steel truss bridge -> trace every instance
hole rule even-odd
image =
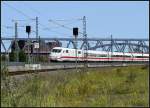
[[[138,39],[122,38],[112,38],[114,39],[106,38],[87,38],[86,41],[82,38],[79,38],[77,39],[78,43],[78,47],[79,49],[83,49],[87,41],[87,45],[87,46],[89,50],[94,50],[109,51],[122,52],[126,52],[137,53],[135,52],[142,53],[149,53],[149,39]],[[41,38],[39,39],[47,42],[50,41],[54,41],[62,43],[62,47],[64,43],[67,43],[66,46],[68,48],[72,47],[75,48],[75,43],[74,38]],[[1,40],[1,49],[4,48],[5,52],[9,52],[10,48],[11,50],[12,42],[10,41],[19,40],[29,40],[26,38],[6,38],[2,37]],[[7,41],[11,42],[10,43],[9,47],[7,49],[5,42]],[[30,41],[35,41],[38,39],[36,38],[30,38]]]

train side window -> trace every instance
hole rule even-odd
[[[135,58],[148,58],[145,56],[135,56]]]
[[[101,57],[107,57],[107,55],[103,54],[101,55],[99,56]]]
[[[66,53],[68,53],[68,50],[66,50]]]
[[[112,57],[123,57],[123,55],[112,55]]]
[[[81,54],[81,51],[78,51],[78,54]]]

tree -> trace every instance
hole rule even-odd
[[[6,55],[4,54],[2,55],[1,56],[1,61],[5,61],[6,59]]]
[[[19,55],[19,62],[26,62],[26,55],[24,51],[22,50],[20,50]]]
[[[15,61],[16,59],[15,60],[16,56],[15,58],[15,52],[13,50],[9,55],[10,62],[11,61]]]

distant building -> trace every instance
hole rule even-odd
[[[29,43],[31,44],[29,48],[29,52],[34,54],[35,53],[39,53],[41,55],[45,55],[46,53],[46,55],[50,53],[51,49],[55,47],[61,47],[62,45],[63,44],[58,41],[49,42],[45,43],[46,42],[41,40],[39,46],[39,48],[34,48],[34,43],[36,43],[36,41],[33,41]],[[19,40],[18,43],[18,47],[19,45],[20,50],[24,50],[26,54],[27,52],[28,54],[28,46],[27,41],[23,40]],[[15,43],[13,40],[12,43],[11,51],[12,53],[15,49]]]

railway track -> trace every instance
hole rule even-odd
[[[47,72],[60,70],[64,70],[75,69],[75,65],[74,64],[70,64],[70,66],[68,63],[64,64],[65,63],[61,64],[57,63],[59,64],[55,65],[57,64],[49,66],[49,68],[34,69],[21,70],[11,71],[7,72],[10,73],[8,74],[12,76],[15,75],[20,75],[27,74],[36,73]],[[145,63],[131,64],[132,63],[124,64],[117,64],[119,63],[114,64],[116,63],[110,64],[111,63],[107,64],[109,63],[105,64],[91,63],[92,64],[88,64],[88,68],[95,68],[110,67],[123,67],[133,65],[146,65]],[[83,68],[83,65],[79,64],[81,65],[77,65],[78,70],[79,69]]]
[[[134,61],[130,62],[125,62],[119,61],[115,62],[111,61],[103,61],[101,62],[88,62],[88,64],[111,64],[109,63],[118,64],[124,64],[122,63],[129,64],[144,64],[142,63],[146,64],[149,62],[147,61],[143,62],[145,61],[139,62]],[[76,63],[74,62],[47,62],[49,63],[45,62],[47,63],[40,62],[39,64],[44,65],[52,65],[50,66],[59,65],[73,65]],[[7,62],[1,62],[1,64],[7,64],[9,66],[23,66],[27,63],[23,62],[11,62],[5,63]],[[83,64],[83,62],[78,62],[78,64]]]
[[[55,71],[60,70],[60,69],[42,69],[40,70],[33,70],[19,71],[9,72],[9,75],[13,76],[14,75],[20,75],[27,74],[36,73],[34,74],[41,72]],[[65,68],[61,69],[62,70],[74,69],[72,68]]]

